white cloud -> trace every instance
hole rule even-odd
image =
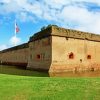
[[[14,46],[18,45],[21,41],[22,40],[18,37],[14,36],[10,39],[10,43],[13,47]]]
[[[19,19],[23,22],[28,21],[33,21],[34,23],[34,17],[41,20],[46,20],[65,27],[77,29],[84,31],[99,33],[100,33],[100,27],[99,29],[100,23],[100,10],[98,11],[94,11],[94,9],[88,10],[88,9],[85,4],[85,3],[90,5],[86,5],[88,6],[91,5],[91,3],[95,5],[96,6],[100,7],[100,0],[40,0],[21,0],[0,0],[0,3],[4,3],[4,5],[0,6],[0,14],[4,14],[15,13],[17,19]]]
[[[10,3],[12,1],[10,0],[0,0],[1,3]]]
[[[69,4],[71,0],[44,0],[45,3],[53,8],[60,9],[62,9],[60,8],[64,5],[68,5]]]
[[[21,12],[17,14],[16,17],[18,19],[22,22],[30,21],[35,22],[35,21],[34,17],[33,17],[25,12]]]
[[[0,45],[0,51],[11,47],[14,46],[19,45],[21,43],[21,39],[18,37],[14,36],[10,38],[9,42],[10,44],[9,45],[1,44]]]
[[[65,15],[67,14],[66,18],[68,15],[68,19],[73,20],[71,21],[76,21],[77,22],[78,21],[80,23],[84,23],[82,24],[86,23],[87,24],[90,20],[90,16],[91,18],[92,13],[89,13],[89,11],[83,8],[76,7],[73,6],[67,7],[62,11],[64,16]],[[64,12],[63,13],[63,11],[64,11]],[[86,21],[85,22],[85,20],[86,20]]]
[[[0,45],[0,51],[7,48],[7,45]]]

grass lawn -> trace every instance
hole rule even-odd
[[[0,100],[100,100],[100,78],[59,78],[41,77],[23,76],[9,75],[3,74],[0,74]]]

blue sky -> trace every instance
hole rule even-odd
[[[61,27],[79,30],[83,31],[90,32],[98,34],[100,33],[100,0],[0,0],[0,50],[14,46],[14,41],[18,45],[28,41],[30,36],[39,31],[40,31],[41,27],[46,26],[49,24],[55,24]],[[20,30],[17,34],[17,36],[18,37],[14,38],[14,32],[15,28],[14,27],[14,23],[15,19],[16,19],[18,27],[20,28]]]

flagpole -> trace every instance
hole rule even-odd
[[[17,36],[16,36],[19,31],[19,29],[16,22],[16,18],[15,20],[15,27],[14,38],[17,39]],[[16,45],[16,40],[15,42],[15,47]]]
[[[15,20],[15,38],[16,36],[16,18]]]
[[[16,18],[14,23],[15,25],[15,27],[14,37],[16,40]],[[16,42],[15,41],[14,46],[16,46]]]

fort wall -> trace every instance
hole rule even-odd
[[[29,55],[28,65],[27,67],[28,69],[41,70],[48,71],[50,67],[51,63],[51,57],[52,55],[51,46],[52,48],[51,44],[52,46],[51,41],[51,36],[48,37],[40,39],[34,41],[29,43],[29,53],[30,57]]]
[[[28,54],[29,48],[28,47],[28,43],[27,43],[17,46],[4,50],[0,52],[0,60],[1,64],[10,65],[24,66],[23,67],[27,66],[28,60],[28,56],[29,52]]]
[[[74,71],[72,72],[77,71],[85,71],[100,70],[100,61],[99,56],[100,58],[100,52],[99,54],[100,50],[100,42],[97,42],[86,40],[77,39],[73,38],[69,38],[54,36],[52,36],[52,62],[49,72],[59,72]]]
[[[68,29],[61,28],[56,26],[51,26],[35,34],[29,39],[28,43],[21,45],[8,49],[4,50],[0,52],[0,61],[4,64],[13,64],[18,65],[16,64],[23,65],[27,65],[27,69],[41,70],[45,70],[51,72],[59,72],[78,71],[91,71],[100,70],[100,35],[95,34],[91,33],[84,32]]]

